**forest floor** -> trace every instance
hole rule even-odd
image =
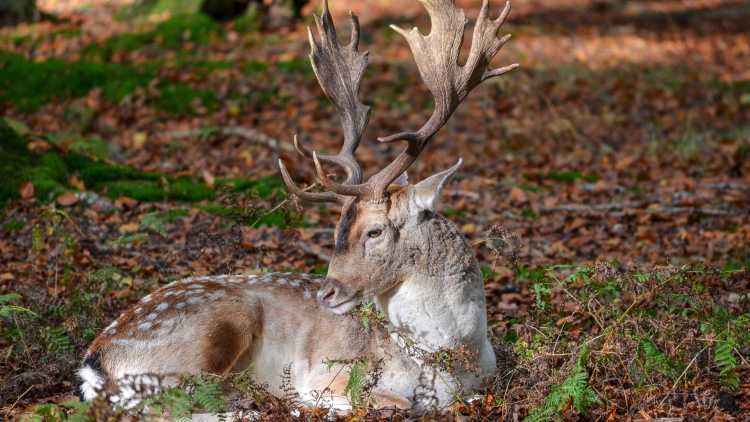
[[[750,421],[750,34],[750,5],[746,1],[682,0],[612,2],[577,0],[517,0],[504,31],[515,35],[496,60],[498,65],[520,62],[520,69],[476,89],[409,172],[413,181],[465,159],[458,176],[446,189],[443,211],[471,240],[485,275],[490,327],[504,358],[494,384],[486,389],[482,400],[454,404],[452,415],[488,420],[618,420]],[[338,210],[300,204],[287,197],[275,162],[282,156],[298,179],[313,183],[313,166],[293,154],[292,134],[319,150],[335,150],[341,137],[335,112],[321,91],[309,66],[305,27],[258,32],[252,17],[221,25],[198,15],[155,14],[148,19],[72,1],[56,3],[64,19],[0,30],[0,339],[0,418],[34,414],[38,420],[60,419],[77,407],[75,370],[88,343],[117,315],[153,289],[185,276],[260,271],[325,272]],[[368,175],[385,165],[400,147],[374,143],[376,137],[422,126],[433,103],[419,76],[406,44],[387,24],[429,26],[419,4],[390,1],[354,5],[334,0],[331,5],[341,33],[349,33],[343,8],[351,6],[363,21],[361,48],[371,53],[361,92],[374,111],[358,155]],[[275,418],[288,418],[288,405],[275,408],[263,402],[242,405]],[[475,17],[479,1],[458,1]],[[359,409],[360,417],[380,418],[375,410]]]

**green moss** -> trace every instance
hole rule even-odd
[[[245,13],[234,21],[233,25],[233,29],[238,32],[243,33],[247,33],[256,32],[260,31],[261,27],[261,17],[257,8],[252,4]]]
[[[218,108],[219,102],[214,93],[209,91],[197,90],[185,84],[171,84],[162,88],[160,97],[156,104],[158,109],[176,116],[181,116],[194,114],[193,104],[196,99],[206,108],[212,111]]]
[[[294,74],[311,75],[313,72],[312,68],[308,60],[304,59],[293,59],[289,60],[276,62],[276,68],[280,71],[287,74]]]
[[[61,132],[48,135],[47,138],[51,143],[61,147],[68,151],[99,159],[105,159],[109,157],[109,147],[105,140],[97,137],[85,137],[79,134],[66,132]]]
[[[244,73],[249,76],[254,77],[265,73],[268,69],[267,63],[261,61],[257,61],[253,60],[246,63],[244,67]]]
[[[102,87],[105,97],[111,101],[118,102],[137,87],[147,85],[151,78],[149,74],[138,72],[128,67],[116,64],[83,62],[66,62],[62,60],[52,59],[42,62],[34,62],[14,53],[0,51],[0,102],[14,104],[19,111],[31,112],[39,109],[42,105],[55,99],[73,98],[83,96],[96,87]]]
[[[181,50],[186,42],[191,42],[197,44],[205,44],[215,35],[222,33],[222,27],[207,16],[199,13],[181,13],[172,10],[172,13],[177,13],[173,17],[157,25],[154,30],[135,33],[123,33],[114,35],[102,43],[96,43],[86,46],[82,51],[83,57],[103,62],[108,62],[114,54],[132,52],[153,45],[172,50]]]
[[[284,193],[285,189],[283,180],[277,176],[265,176],[255,180],[237,179],[225,179],[218,182],[218,186],[228,188],[235,192],[251,192],[264,199],[270,197],[277,192]]]
[[[215,22],[209,17],[200,13],[193,14],[180,14],[173,17],[166,21],[159,24],[155,30],[155,34],[161,45],[166,48],[173,49],[180,49],[186,41],[192,42],[198,44],[204,44],[208,42],[213,35],[221,33],[222,29],[220,25]]]
[[[215,192],[204,184],[185,177],[173,178],[153,173],[142,172],[128,167],[113,165],[93,159],[81,154],[70,152],[64,155],[51,151],[41,155],[34,154],[28,151],[25,140],[9,127],[5,120],[0,120],[0,155],[3,159],[0,163],[0,205],[19,196],[18,189],[22,183],[29,181],[33,183],[36,197],[47,200],[56,194],[73,189],[67,185],[68,176],[78,173],[88,188],[104,192],[111,197],[125,196],[144,201],[174,200],[191,202],[214,198]]]

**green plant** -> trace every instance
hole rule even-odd
[[[374,302],[364,302],[352,310],[353,314],[358,317],[365,329],[369,330],[372,324],[378,325],[382,325],[386,319],[386,317],[384,313],[376,308]]]
[[[188,418],[194,410],[200,409],[211,414],[217,414],[223,412],[226,407],[226,399],[221,384],[221,377],[206,375],[199,375],[185,378],[178,386],[165,388],[157,394],[150,396],[139,404],[139,409],[151,415],[162,415],[165,409],[173,419]]]
[[[140,223],[143,228],[157,233],[163,236],[166,235],[165,225],[173,223],[182,218],[188,215],[188,210],[184,208],[179,208],[166,211],[149,213],[143,216]]]
[[[154,32],[157,39],[162,46],[171,49],[180,49],[186,41],[198,44],[204,44],[208,42],[211,37],[222,32],[221,26],[215,22],[209,17],[201,13],[194,13],[192,14],[178,14],[166,21],[159,24],[156,28]]]
[[[119,64],[82,62],[67,62],[56,58],[41,62],[36,62],[14,53],[0,51],[0,103],[13,103],[20,112],[34,112],[44,104],[56,99],[76,98],[85,95],[94,87],[102,87],[105,98],[113,102],[118,102],[131,93],[139,86],[145,86],[152,78],[151,73],[141,72]]]
[[[545,310],[548,304],[549,299],[552,291],[548,283],[535,283],[533,286],[535,297],[536,306],[541,310]]]
[[[170,114],[178,116],[190,115],[195,114],[195,107],[196,102],[211,111],[217,109],[219,105],[218,100],[213,92],[194,89],[188,85],[176,83],[177,84],[170,84],[161,89],[161,94],[156,104],[157,108]]]
[[[639,347],[642,352],[644,361],[644,368],[647,373],[655,371],[675,381],[682,372],[682,369],[676,364],[665,354],[649,339],[644,338],[639,342]]]
[[[737,349],[750,346],[750,313],[733,316],[725,307],[717,306],[708,320],[701,324],[701,331],[716,336],[712,347],[714,363],[719,370],[719,379],[723,386],[731,390],[736,390],[739,386],[739,377],[737,373],[738,365],[735,354]]]
[[[57,327],[55,328],[47,328],[45,337],[46,343],[47,351],[51,353],[56,353],[70,355],[74,353],[75,349],[68,336],[65,329],[61,327]]]
[[[353,407],[359,407],[363,405],[366,399],[366,387],[368,382],[367,359],[359,359],[354,361],[349,369],[349,378],[345,387],[344,391]]]
[[[33,316],[37,316],[35,313],[28,309],[23,307],[11,304],[11,302],[17,301],[21,299],[21,295],[14,293],[10,293],[8,294],[0,295],[0,318],[9,318],[17,314],[28,314]]]
[[[723,333],[716,340],[713,347],[714,357],[714,362],[720,370],[720,380],[724,386],[732,390],[736,390],[739,386],[739,378],[737,374],[737,361],[734,355],[734,351],[736,344],[734,337],[727,333]]]
[[[596,393],[591,387],[588,382],[588,373],[586,369],[589,351],[585,345],[579,353],[579,356],[574,367],[562,383],[553,387],[541,405],[531,411],[528,416],[524,419],[524,422],[539,422],[548,421],[556,417],[560,417],[562,410],[570,404],[577,411],[582,413],[601,402]]]

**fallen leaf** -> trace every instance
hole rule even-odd
[[[120,209],[133,209],[138,203],[138,201],[132,198],[121,196],[122,197],[118,197],[115,201],[115,206]]]
[[[140,225],[139,224],[135,222],[130,222],[132,223],[127,223],[119,227],[118,231],[124,234],[133,233],[139,230],[140,229]]]
[[[208,187],[213,188],[215,185],[215,178],[212,174],[212,173],[205,169],[202,171],[202,175],[203,179]]]
[[[27,146],[30,151],[36,153],[42,153],[46,152],[50,149],[50,145],[46,142],[44,141],[39,140],[35,141],[29,142]]]
[[[12,273],[8,272],[0,274],[0,281],[10,281],[14,280],[14,276]]]
[[[81,191],[85,191],[86,189],[85,185],[83,181],[79,176],[73,175],[68,178],[68,184]]]
[[[136,132],[133,136],[133,140],[132,144],[135,149],[139,149],[143,148],[144,145],[148,138],[146,133],[142,132]]]
[[[510,194],[510,198],[513,203],[524,203],[528,202],[528,199],[526,193],[521,189],[517,187],[515,187],[511,189]]]
[[[71,206],[78,202],[78,198],[74,192],[67,191],[58,196],[56,199],[57,204],[66,207]]]
[[[29,199],[33,197],[35,192],[35,190],[32,182],[30,181],[23,183],[19,188],[19,193],[22,199]]]
[[[462,232],[466,233],[467,234],[475,233],[477,231],[477,227],[475,224],[471,223],[467,223],[462,226]]]

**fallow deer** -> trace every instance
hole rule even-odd
[[[451,404],[458,390],[471,391],[495,371],[496,358],[488,337],[483,280],[472,249],[455,225],[436,212],[436,202],[448,178],[456,172],[461,162],[414,185],[396,183],[475,86],[516,68],[516,64],[492,70],[490,62],[509,37],[496,35],[511,9],[508,2],[497,18],[491,19],[487,0],[483,1],[474,29],[472,44],[464,65],[457,63],[468,19],[452,0],[421,0],[431,17],[430,35],[391,27],[407,39],[420,73],[434,99],[434,112],[421,129],[380,138],[380,142],[406,141],[406,148],[389,164],[364,182],[363,172],[354,155],[369,119],[370,108],[359,100],[360,81],[368,61],[367,53],[358,51],[359,23],[352,13],[351,43],[341,46],[325,0],[321,16],[315,16],[318,38],[308,29],[311,62],[320,86],[339,112],[345,140],[338,154],[328,156],[307,150],[294,137],[298,153],[313,160],[323,192],[311,192],[298,188],[280,159],[280,171],[290,193],[305,201],[339,204],[342,210],[334,235],[335,247],[326,278],[301,274],[236,275],[196,277],[172,283],[146,296],[103,331],[88,349],[79,373],[83,398],[92,399],[102,390],[112,390],[111,399],[123,403],[137,393],[130,384],[135,382],[148,389],[159,381],[172,385],[180,374],[226,374],[251,368],[254,379],[279,394],[283,368],[291,368],[291,382],[306,405],[324,404],[342,410],[350,408],[344,391],[347,381],[323,362],[366,358],[369,363],[380,362],[380,376],[370,395],[377,406],[420,409],[432,404],[440,407]],[[371,300],[385,316],[391,331],[383,335],[367,332],[360,321],[347,313],[365,300]],[[450,372],[427,363],[426,353],[463,349],[471,361]],[[322,169],[322,163],[338,166],[347,176],[337,183]],[[433,391],[428,401],[415,394],[427,382]],[[415,348],[425,353],[412,353]]]

